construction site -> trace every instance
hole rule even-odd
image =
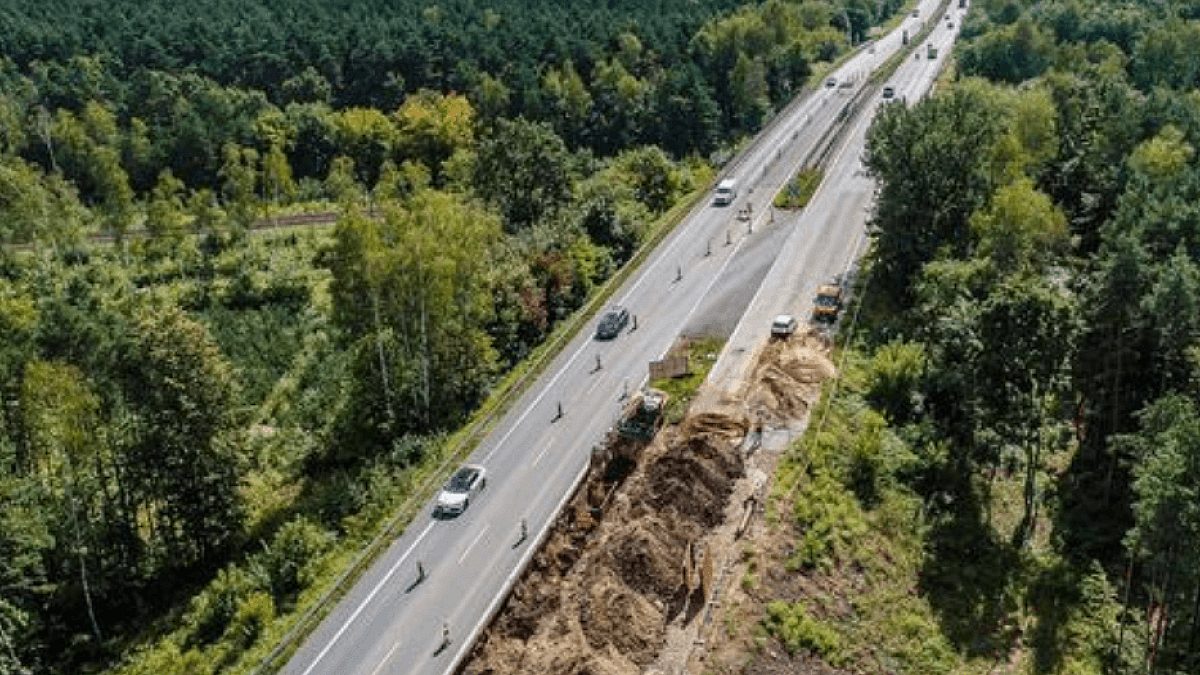
[[[665,396],[652,390],[634,396],[622,421],[594,451],[589,474],[558,517],[533,560],[484,633],[460,672],[475,674],[528,672],[574,674],[673,673],[703,672],[711,641],[717,638],[722,598],[739,574],[741,540],[761,522],[772,473],[781,454],[803,430],[824,382],[835,375],[826,336],[810,331],[764,344],[748,381],[719,390],[704,384],[678,423],[662,424]]]

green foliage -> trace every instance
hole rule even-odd
[[[1054,37],[1044,28],[1029,18],[1022,18],[1016,22],[989,32],[969,45],[959,58],[964,74],[984,77],[996,81],[1018,84],[1042,74],[1049,66],[1054,56]]]
[[[281,526],[272,540],[256,558],[255,562],[261,566],[269,580],[272,605],[286,605],[302,590],[308,587],[312,581],[312,565],[333,543],[332,535],[324,529],[302,517],[298,517]]]
[[[1160,85],[1182,90],[1193,88],[1200,82],[1200,58],[1192,47],[1200,38],[1200,24],[1196,21],[1181,21],[1177,19],[1151,27],[1140,35],[1132,54],[1132,77],[1141,89],[1148,90]]]
[[[1040,609],[1040,613],[1032,641],[1035,653],[1035,668],[1040,672],[1062,673],[1066,675],[1100,673],[1115,663],[1121,671],[1135,666],[1124,661],[1124,654],[1118,662],[1113,658],[1116,647],[1113,641],[1119,630],[1118,623],[1120,608],[1116,590],[1101,566],[1093,560],[1090,565],[1077,567],[1058,560],[1042,562],[1038,576],[1030,583],[1029,602]]]
[[[709,21],[693,38],[692,47],[698,55],[701,68],[713,81],[714,98],[726,127],[742,130],[757,130],[776,104],[787,100],[804,85],[817,61],[830,61],[848,46],[847,41],[855,43],[865,40],[868,28],[899,8],[900,2],[860,3],[794,3],[772,0],[761,4],[742,7],[730,15]]]
[[[1145,577],[1150,597],[1163,608],[1164,613],[1175,611],[1188,616],[1189,625],[1200,620],[1192,601],[1195,589],[1200,588],[1200,508],[1200,411],[1190,397],[1170,395],[1154,402],[1140,413],[1141,430],[1136,434],[1118,438],[1118,443],[1126,444],[1135,461],[1132,484],[1134,525],[1127,534],[1126,545],[1130,553],[1146,565]],[[1151,620],[1154,639],[1150,650],[1160,653],[1163,662],[1187,671],[1197,665],[1197,656],[1188,644],[1191,640],[1179,631],[1169,632],[1165,616],[1160,615]]]
[[[177,643],[168,640],[158,643],[154,647],[142,649],[134,653],[129,661],[115,670],[123,675],[157,675],[174,672],[185,673],[189,675],[207,675],[214,672],[214,663],[197,649],[193,648],[183,651]]]
[[[883,278],[881,286],[904,298],[921,266],[932,260],[943,247],[961,255],[969,242],[968,231],[970,215],[985,203],[992,190],[988,159],[1003,127],[986,90],[980,87],[957,87],[947,95],[911,109],[904,106],[885,106],[873,124],[868,136],[866,166],[883,184],[873,222],[875,272]],[[972,129],[968,136],[955,130]]]
[[[239,603],[227,629],[228,633],[231,637],[232,644],[245,648],[255,643],[275,616],[275,606],[271,596],[263,592],[255,592],[246,597]]]
[[[0,671],[91,671],[123,659],[122,671],[142,673],[239,670],[269,642],[350,549],[362,542],[439,457],[438,435],[469,415],[505,368],[528,354],[634,252],[652,226],[710,168],[700,160],[758,124],[802,86],[816,60],[830,60],[898,3],[770,3],[719,19],[735,2],[708,0],[616,7],[507,1],[488,10],[389,3],[361,7],[311,0],[284,13],[256,0],[234,6],[119,1],[102,14],[68,0],[0,13],[0,374],[0,586]],[[333,245],[316,258],[317,244],[277,217],[332,207],[342,212]],[[884,482],[886,447],[864,443],[850,467],[865,496]],[[282,231],[263,233],[266,218]]]
[[[451,195],[429,191],[417,194],[403,206],[388,205],[382,223],[352,213],[340,220],[330,256],[336,320],[353,342],[355,383],[345,410],[347,431],[359,437],[356,452],[379,451],[406,433],[442,430],[459,421],[478,401],[495,370],[497,355],[483,327],[493,312],[487,286],[489,252],[501,235],[498,220]]]
[[[786,209],[799,209],[805,207],[819,186],[823,178],[823,172],[816,168],[806,168],[798,171],[784,186],[776,196],[773,202],[775,207]]]
[[[921,385],[927,365],[924,345],[920,343],[909,343],[892,341],[876,350],[869,368],[867,399],[874,407],[881,411],[891,424],[902,425],[911,419],[917,408],[921,391]]]
[[[871,363],[858,384],[852,367],[835,402],[824,402],[800,452],[786,460],[779,473],[801,527],[793,561],[818,589],[826,578],[852,580],[853,619],[833,619],[838,634],[867,645],[860,669],[943,673],[1021,655],[1015,667],[1037,672],[1088,673],[1145,669],[1187,673],[1196,669],[1196,485],[1196,347],[1199,175],[1194,150],[1200,137],[1195,95],[1196,59],[1183,48],[1196,29],[1194,12],[1175,6],[1158,13],[1134,4],[1049,1],[1036,3],[982,2],[968,17],[957,83],[909,110],[899,105],[882,111],[869,134],[867,166],[881,182],[867,295],[865,328],[851,339],[868,346]],[[920,596],[914,600],[910,584],[888,595],[875,571],[913,573]],[[895,540],[912,543],[917,559],[905,568]],[[907,494],[922,503],[910,512],[893,511]],[[875,527],[887,527],[888,544],[874,542]],[[819,597],[806,600],[808,608],[837,606]],[[853,577],[840,571],[847,557],[857,563]],[[866,523],[849,539],[838,528]]]
[[[575,180],[570,155],[563,141],[546,125],[520,119],[513,121],[501,120],[490,135],[480,141],[472,183],[478,195],[499,209],[509,230],[518,230],[555,215],[570,200]]]
[[[719,339],[707,338],[690,343],[688,352],[689,366],[689,373],[683,377],[658,379],[650,382],[649,386],[669,395],[664,417],[667,423],[679,423],[684,417],[691,402],[706,379],[715,362],[715,358],[721,351],[724,341]]]
[[[788,562],[794,569],[809,569],[829,566],[848,561],[854,556],[856,540],[867,530],[859,505],[852,492],[848,490],[828,471],[818,470],[801,488],[793,506],[793,515],[803,534]]]
[[[186,619],[189,629],[189,643],[201,645],[213,643],[229,629],[243,598],[248,598],[262,587],[264,579],[256,578],[239,567],[229,567],[219,571],[213,581],[200,593],[192,599]]]
[[[160,505],[155,509],[156,529],[164,538],[164,553],[172,565],[185,566],[210,561],[228,546],[240,527],[240,509],[236,492],[235,456],[225,436],[232,426],[236,386],[230,367],[205,328],[174,307],[163,310],[147,309],[135,326],[129,363],[138,365],[128,373],[126,394],[137,416],[135,439],[129,451],[140,491]]]
[[[995,193],[988,207],[975,213],[970,220],[971,229],[978,241],[976,255],[990,259],[999,269],[1007,272],[1032,267],[1043,268],[1066,248],[1068,233],[1065,215],[1055,207],[1048,196],[1038,191],[1030,180],[1022,178],[1010,184],[1000,187]]]
[[[612,169],[629,183],[635,199],[649,210],[652,215],[661,214],[677,201],[683,189],[680,173],[665,154],[656,146],[643,146],[620,154],[614,159]]]
[[[1176,126],[1168,125],[1155,137],[1140,144],[1129,157],[1130,168],[1154,181],[1165,181],[1174,178],[1187,168],[1187,164],[1193,157],[1195,152],[1193,147],[1185,138],[1182,132]]]
[[[826,624],[810,616],[802,604],[777,601],[768,604],[764,626],[768,633],[780,640],[789,653],[808,652],[819,656],[832,666],[838,666],[842,661],[842,654],[843,647],[837,633]]]

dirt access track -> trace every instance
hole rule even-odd
[[[613,435],[595,459],[586,481],[568,503],[530,565],[460,671],[471,674],[543,673],[593,675],[653,672],[681,672],[686,669],[708,600],[727,580],[718,572],[733,551],[746,497],[763,490],[777,455],[755,451],[757,444],[747,442],[760,424],[792,427],[802,424],[820,393],[821,383],[834,374],[824,339],[812,334],[799,334],[787,341],[772,341],[763,348],[742,400],[713,400],[700,397],[680,424],[666,427],[645,447]]]

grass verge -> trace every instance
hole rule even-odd
[[[664,416],[667,423],[676,424],[682,421],[688,407],[705,380],[724,344],[724,340],[717,338],[705,338],[691,342],[689,354],[689,372],[686,376],[675,378],[664,378],[651,381],[650,386],[665,392],[669,397]]]

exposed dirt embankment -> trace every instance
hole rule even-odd
[[[769,425],[790,426],[805,419],[810,408],[818,400],[823,382],[835,375],[835,368],[827,356],[828,349],[823,339],[814,335],[798,335],[789,341],[771,341],[764,349],[757,364],[753,380],[743,403],[748,412]]]
[[[739,508],[731,496],[745,481],[748,459],[738,448],[753,423],[747,411],[766,422],[794,420],[793,415],[804,415],[819,391],[819,382],[834,372],[812,339],[799,335],[788,343],[772,343],[763,352],[748,406],[733,402],[709,407],[664,430],[640,452],[630,446],[614,447],[614,459],[593,468],[586,484],[564,509],[542,549],[474,650],[462,672],[474,674],[495,673],[615,674],[641,673],[657,661],[667,642],[668,626],[688,625],[702,610],[712,582],[713,564],[729,541],[712,537]]]

